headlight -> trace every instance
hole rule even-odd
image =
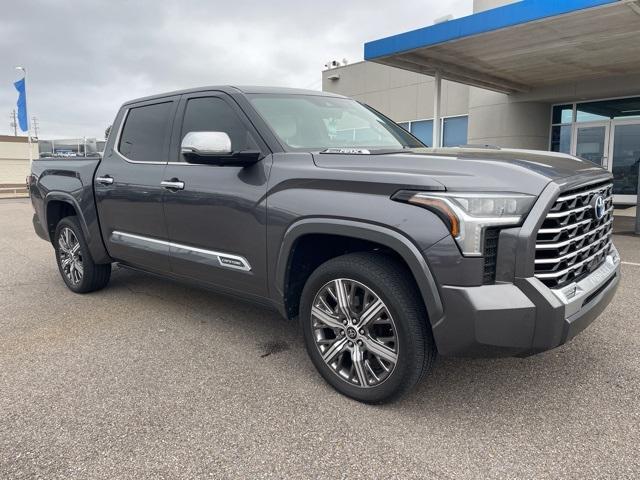
[[[394,199],[401,200],[430,209],[440,216],[451,232],[463,254],[467,256],[482,256],[484,230],[488,227],[507,226],[517,226],[529,211],[535,200],[534,196],[522,194],[476,193],[451,193],[413,192],[404,191],[394,195]]]

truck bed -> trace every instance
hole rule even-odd
[[[93,179],[96,170],[101,160],[101,157],[82,157],[60,158],[48,157],[34,160],[28,182],[29,193],[35,212],[33,221],[37,233],[45,240],[49,240],[54,226],[49,220],[57,208],[66,208],[65,204],[73,206],[82,226],[90,249],[97,260],[104,261],[108,259],[101,236],[94,196]]]

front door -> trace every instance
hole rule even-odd
[[[169,268],[167,235],[162,201],[165,190],[161,185],[170,143],[171,122],[177,108],[179,96],[138,104],[122,111],[115,125],[122,125],[115,139],[108,140],[113,143],[106,149],[108,153],[97,169],[94,180],[96,201],[102,233],[109,254],[116,260],[132,266],[159,272],[167,272]]]
[[[615,203],[636,204],[638,189],[638,176],[640,160],[640,120],[634,120],[616,121],[612,122],[610,147],[611,155],[611,159],[609,168],[612,172],[614,177],[614,185],[613,190]]]
[[[168,189],[163,200],[170,244],[170,259],[172,271],[177,274],[250,296],[267,297],[266,238],[266,195],[271,156],[249,121],[231,98],[224,93],[202,93],[183,96],[178,110],[171,147],[171,160],[166,169],[163,180],[178,183],[180,188]],[[245,167],[187,163],[180,153],[180,144],[186,133],[200,131],[225,132],[230,136],[233,151],[261,150],[265,157],[256,164]]]

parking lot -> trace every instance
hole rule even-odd
[[[623,233],[614,238],[623,258],[623,280],[615,300],[591,327],[567,346],[531,358],[490,360],[439,359],[432,375],[402,401],[386,406],[365,406],[341,396],[322,381],[306,356],[298,328],[275,313],[230,298],[116,267],[110,284],[104,291],[82,296],[69,292],[59,278],[51,246],[33,234],[29,199],[0,200],[0,478],[315,478],[392,477],[415,478],[637,478],[640,474],[640,361],[639,313],[640,309],[640,239]]]

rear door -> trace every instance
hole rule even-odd
[[[109,254],[118,261],[137,267],[158,272],[169,272],[167,233],[162,202],[165,190],[161,184],[167,161],[172,123],[178,105],[179,97],[171,97],[133,105],[120,112],[116,125],[120,125],[119,131],[106,150],[106,156],[99,165],[94,181],[97,207],[103,237]]]
[[[171,268],[174,273],[212,284],[220,288],[242,292],[247,295],[267,297],[266,264],[266,202],[267,180],[271,164],[271,155],[248,119],[230,96],[222,93],[202,92],[183,96],[176,118],[171,148],[171,161],[167,167],[163,180],[183,184],[183,189],[169,189],[165,195],[164,204],[168,235],[171,245]],[[245,167],[187,163],[180,153],[180,144],[187,132],[215,131],[227,133],[231,139],[233,151],[260,150],[264,153],[262,160],[253,165]]]

